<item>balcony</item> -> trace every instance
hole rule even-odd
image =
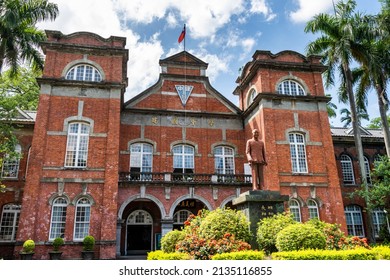
[[[141,183],[156,184],[171,184],[173,185],[178,184],[183,185],[187,184],[192,185],[226,185],[233,186],[231,185],[242,186],[251,186],[251,175],[239,174],[204,174],[186,173],[142,172],[119,172],[119,183],[124,184],[137,184]]]

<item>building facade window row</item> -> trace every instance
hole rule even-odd
[[[354,166],[353,162],[352,157],[346,154],[342,154],[339,158],[341,169],[342,181],[344,185],[356,185],[355,174]],[[364,157],[364,162],[367,179],[367,183],[370,184],[372,183],[371,172],[370,164],[369,160],[365,155]],[[374,162],[380,159],[381,155],[375,155],[374,158]]]

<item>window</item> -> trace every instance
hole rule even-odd
[[[361,208],[359,206],[355,205],[350,205],[345,207],[345,212],[347,225],[348,235],[363,237],[364,235],[363,223],[362,216]]]
[[[301,134],[295,133],[291,133],[290,135],[289,133],[290,151],[292,166],[292,172],[297,173],[307,173],[307,167],[306,156],[305,145],[304,136]]]
[[[291,199],[289,202],[289,206],[290,212],[293,216],[293,219],[298,222],[301,222],[301,215],[300,206],[299,202],[295,199]]]
[[[130,172],[136,173],[145,172],[152,172],[152,155],[153,149],[152,145],[144,143],[137,143],[130,146]],[[131,178],[138,180],[142,178],[142,180],[151,179],[151,174],[146,175],[134,174]]]
[[[382,228],[385,226],[390,234],[390,229],[389,224],[386,213],[382,209],[376,208],[375,208],[372,213],[373,224],[374,228],[374,232],[376,237],[379,237],[379,233]]]
[[[53,240],[58,237],[64,237],[66,220],[67,202],[68,201],[64,198],[60,197],[56,199],[55,199],[52,206],[51,221],[49,240]]]
[[[19,166],[21,154],[21,147],[18,143],[15,147],[14,153],[11,157],[11,155],[5,155],[3,162],[1,176],[3,178],[17,178],[18,176]]]
[[[308,206],[309,216],[310,219],[319,219],[318,205],[317,204],[315,200],[311,199],[309,199],[307,203]]]
[[[173,219],[173,223],[177,225],[183,225],[184,223],[192,213],[193,212],[191,212],[187,210],[179,210],[179,211],[175,213]]]
[[[253,102],[257,95],[256,91],[257,90],[253,89],[249,92],[247,104],[248,108]]]
[[[18,227],[21,205],[13,204],[8,204],[3,206],[2,217],[1,215],[0,232],[0,241],[15,241],[16,239],[16,235]]]
[[[69,80],[88,81],[100,82],[102,79],[102,77],[99,71],[94,67],[90,65],[84,64],[80,64],[71,68],[67,73],[65,79]]]
[[[234,174],[235,167],[234,166],[234,151],[232,148],[223,146],[219,146],[214,148],[215,164],[215,172],[218,174]]]
[[[65,167],[86,167],[87,165],[88,149],[88,145],[90,129],[89,125],[85,123],[70,123],[68,127],[68,133],[66,154],[65,163]]]
[[[193,173],[194,171],[194,149],[192,146],[186,145],[178,145],[173,148],[173,163],[174,173]]]
[[[355,184],[352,161],[350,157],[346,155],[341,155],[340,159],[342,171],[343,179],[343,183],[348,185]]]
[[[139,224],[148,225],[153,224],[153,220],[151,215],[147,212],[143,210],[136,210],[130,214],[127,220],[127,224],[133,225],[135,224]]]
[[[75,220],[74,237],[75,240],[82,240],[85,236],[89,235],[90,220],[91,202],[86,198],[82,198],[77,201],[76,206]]]
[[[371,180],[370,167],[369,162],[367,157],[364,157],[364,162],[365,166],[366,176],[367,184],[371,184]]]
[[[306,94],[303,88],[300,84],[295,81],[291,80],[285,80],[278,85],[277,91],[279,94],[297,96],[302,96],[306,95]]]

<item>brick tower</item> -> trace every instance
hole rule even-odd
[[[268,51],[256,51],[253,56],[253,60],[246,64],[237,80],[238,85],[234,93],[239,96],[239,106],[243,111],[246,139],[251,138],[251,131],[256,127],[260,132],[260,137],[264,141],[268,164],[264,171],[265,183],[265,190],[277,191],[290,196],[289,207],[295,218],[301,222],[317,216],[323,221],[341,224],[344,231],[346,231],[342,198],[335,158],[326,105],[329,100],[324,93],[321,75],[325,68],[321,63],[319,56],[311,56],[307,57],[292,51],[284,51],[274,55]]]
[[[124,90],[127,85],[127,68],[128,52],[125,48],[126,39],[118,36],[105,39],[95,34],[84,32],[79,32],[68,35],[55,31],[47,31],[48,41],[42,44],[46,59],[43,77],[38,80],[41,87],[38,112],[36,120],[21,213],[17,241],[20,246],[25,239],[32,238],[36,243],[36,255],[43,259],[48,257],[47,252],[52,248],[48,246],[55,237],[62,236],[65,240],[64,252],[68,258],[80,258],[81,243],[85,235],[94,235],[97,244],[95,251],[100,259],[115,258],[117,209],[120,113]],[[15,253],[21,248],[16,247]]]

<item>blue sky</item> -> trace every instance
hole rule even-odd
[[[292,50],[305,54],[306,45],[318,35],[305,34],[303,30],[307,21],[318,13],[333,13],[332,0],[138,0],[50,0],[59,6],[60,14],[54,22],[44,22],[38,26],[43,29],[58,30],[66,34],[81,31],[90,31],[105,37],[113,35],[126,37],[129,54],[128,73],[129,85],[124,99],[129,99],[155,83],[160,72],[158,61],[183,50],[183,43],[178,44],[177,39],[185,23],[187,28],[186,41],[186,50],[209,64],[207,73],[213,86],[234,103],[238,102],[237,97],[232,94],[239,69],[249,61],[256,50],[268,50],[275,53],[285,50]],[[357,10],[364,13],[375,14],[381,10],[379,0],[357,0]],[[378,117],[376,97],[369,104],[370,118]],[[326,91],[334,96],[333,102],[338,103],[334,88]],[[332,125],[341,126],[339,118],[330,120]],[[344,106],[338,104],[339,110]]]

